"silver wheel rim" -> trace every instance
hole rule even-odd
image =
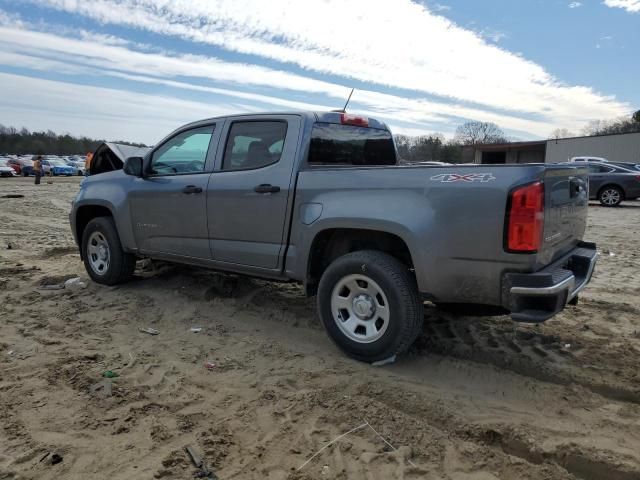
[[[334,321],[342,333],[350,339],[358,343],[371,343],[382,337],[388,328],[390,313],[388,300],[384,292],[377,283],[365,275],[353,274],[344,277],[336,284],[332,292],[331,301],[331,310]]]
[[[88,261],[94,273],[101,276],[107,273],[110,263],[110,247],[104,235],[100,232],[96,231],[91,234],[88,240],[87,249]]]
[[[602,202],[607,205],[614,205],[620,202],[620,194],[617,190],[613,189],[606,189],[602,194],[601,199],[602,197]]]

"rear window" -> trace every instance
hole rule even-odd
[[[396,165],[396,152],[390,131],[371,128],[325,123],[316,123],[313,128],[308,160],[309,165],[354,165],[358,166],[375,165]]]

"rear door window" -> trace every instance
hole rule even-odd
[[[375,166],[396,165],[396,152],[391,133],[386,130],[363,127],[325,123],[316,123],[313,128],[308,159],[309,165]]]
[[[258,169],[276,163],[280,160],[287,131],[287,121],[240,121],[232,124],[228,135],[222,167],[222,171]]]

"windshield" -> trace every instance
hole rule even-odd
[[[2,159],[0,159],[0,166],[5,167],[9,166],[6,160]]]
[[[67,164],[61,160],[57,159],[51,159],[48,161],[52,164],[50,165],[59,166],[67,166]]]

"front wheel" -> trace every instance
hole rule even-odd
[[[623,194],[622,190],[618,187],[614,186],[609,186],[602,189],[599,194],[598,198],[600,202],[603,206],[609,207],[613,207],[618,206],[621,202],[623,198]]]
[[[415,280],[407,267],[395,258],[385,253],[377,251],[359,251],[342,256],[331,263],[322,276],[318,289],[318,308],[321,320],[329,336],[346,354],[360,361],[374,362],[388,359],[407,350],[420,332],[423,320],[423,307]]]
[[[113,285],[125,282],[133,275],[136,260],[135,256],[124,252],[112,217],[98,217],[91,220],[87,225],[82,236],[82,250],[85,267],[92,280],[99,284]]]

